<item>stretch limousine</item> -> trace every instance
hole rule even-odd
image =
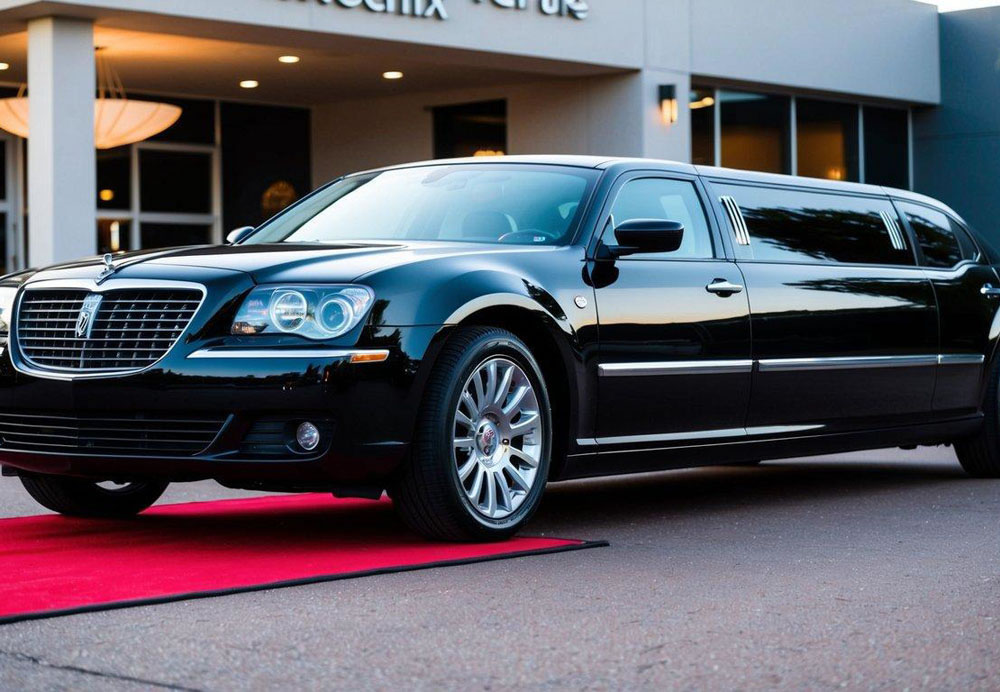
[[[405,523],[430,538],[495,541],[518,531],[538,507],[546,481],[892,446],[955,443],[962,466],[974,476],[1000,476],[997,346],[1000,298],[999,256],[946,205],[903,190],[648,161],[575,157],[510,157],[421,163],[346,176],[320,189],[256,229],[234,230],[227,245],[146,251],[79,261],[6,277],[1,283],[0,462],[43,506],[72,516],[126,516],[147,509],[171,482],[213,479],[228,487],[376,498],[387,490]]]

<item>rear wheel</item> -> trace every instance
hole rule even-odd
[[[984,478],[1000,478],[1000,390],[1000,361],[996,361],[991,368],[984,406],[984,422],[979,432],[974,436],[956,441],[955,446],[957,456],[962,467],[970,476]]]
[[[100,482],[68,477],[23,473],[19,476],[22,484],[33,499],[50,510],[69,516],[96,518],[121,518],[133,516],[143,511],[156,502],[168,486],[167,482],[150,480],[134,481],[126,483]]]
[[[551,411],[542,373],[526,345],[510,332],[495,328],[462,328],[445,345],[427,387],[411,454],[392,496],[402,519],[413,529],[430,538],[457,541],[503,540],[511,536],[529,519],[538,506],[548,474],[551,449]]]

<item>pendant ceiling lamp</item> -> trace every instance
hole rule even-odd
[[[98,90],[94,105],[96,149],[108,149],[145,140],[171,127],[180,117],[182,109],[175,105],[151,101],[129,99],[117,72],[110,66],[98,48],[96,59]],[[0,128],[21,137],[27,138],[29,134],[29,98],[25,95],[26,87],[22,86],[17,97],[0,99]]]

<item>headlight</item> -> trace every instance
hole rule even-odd
[[[328,339],[340,336],[355,328],[366,314],[375,298],[369,288],[361,286],[298,286],[262,286],[253,290],[238,311],[231,330],[233,335],[251,335],[285,333],[295,334],[312,339]]]
[[[18,288],[11,286],[4,286],[0,288],[0,335],[5,335],[9,334],[9,326],[12,319],[13,304]]]

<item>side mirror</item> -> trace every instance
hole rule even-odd
[[[673,252],[680,248],[684,234],[684,227],[682,223],[674,221],[653,219],[633,219],[620,224],[615,228],[614,233],[618,247],[611,249],[618,255],[623,255],[639,253],[662,253]]]
[[[226,237],[226,244],[231,245],[236,245],[256,229],[250,225],[232,230]]]

